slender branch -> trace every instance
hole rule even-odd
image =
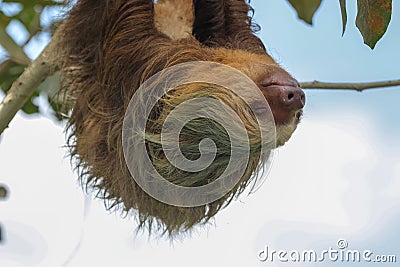
[[[18,45],[9,35],[6,31],[4,27],[0,27],[0,44],[8,53],[10,58],[14,61],[25,66],[29,65],[31,61],[30,59],[23,50],[23,48]]]
[[[318,81],[306,82],[301,83],[301,87],[304,89],[328,89],[349,90],[353,90],[360,91],[360,92],[367,89],[389,87],[400,86],[400,79],[398,80],[393,80],[383,81],[364,83],[338,83],[322,82]]]
[[[56,56],[58,55],[57,46],[59,39],[57,31],[49,44],[41,54],[24,72],[12,85],[10,89],[0,105],[0,135],[6,128],[18,111],[26,102],[31,96],[39,85],[50,75],[54,74],[57,69],[56,61]]]

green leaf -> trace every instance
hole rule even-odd
[[[22,11],[15,17],[23,24],[30,34],[30,36],[32,36],[39,32],[41,29],[40,21],[40,17],[42,12],[42,7],[38,6],[27,6],[22,9]]]
[[[11,60],[6,60],[0,64],[0,86],[3,91],[6,92],[9,90],[13,82],[21,75],[25,68],[25,67]]]
[[[27,29],[29,32],[31,36],[33,36],[37,34],[38,32],[42,30],[40,18],[42,13],[42,8],[40,11],[35,13],[35,15],[28,25]]]
[[[6,60],[0,63],[0,86],[4,81],[8,79],[8,77],[9,69],[10,69],[12,65],[16,65],[18,63],[15,63],[9,59]]]
[[[347,23],[347,15],[346,4],[346,0],[339,0],[341,10],[342,22],[342,37],[344,34],[346,29]]]
[[[313,16],[320,5],[322,0],[288,0],[288,1],[296,11],[299,18],[311,25],[312,25]]]
[[[39,111],[39,107],[36,105],[32,103],[32,99],[34,98],[32,98],[28,100],[21,109],[23,112],[29,115],[38,113]]]
[[[9,17],[5,15],[3,11],[0,10],[0,26],[4,28],[5,29],[8,25],[12,19],[12,18]]]
[[[392,0],[357,0],[358,11],[356,21],[356,25],[363,37],[364,43],[374,50],[376,44],[382,37],[386,31],[388,26],[391,19],[392,7]]]
[[[29,115],[39,113],[39,107],[33,103],[33,100],[40,95],[38,91],[35,91],[31,97],[29,99],[24,105],[21,109],[23,112]]]

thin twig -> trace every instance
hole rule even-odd
[[[27,56],[22,47],[19,46],[9,35],[6,31],[4,27],[0,27],[0,44],[8,53],[10,58],[14,61],[20,64],[25,66],[29,65],[31,61],[29,57]]]
[[[308,82],[304,82],[300,84],[303,89],[326,89],[349,90],[353,90],[360,91],[360,92],[367,89],[389,87],[400,86],[400,79],[398,80],[392,80],[375,82],[363,83],[340,83],[322,82],[318,81]]]

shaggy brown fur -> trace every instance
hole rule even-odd
[[[195,61],[213,61],[231,66],[241,71],[256,81],[261,76],[276,71],[283,71],[266,53],[261,41],[253,34],[253,25],[247,14],[250,8],[244,1],[236,0],[216,1],[224,4],[211,8],[203,3],[208,1],[195,1],[195,19],[193,31],[196,38],[184,34],[188,29],[179,30],[169,37],[157,30],[154,18],[154,8],[152,0],[79,0],[64,25],[63,49],[67,51],[68,56],[63,63],[64,89],[75,100],[69,123],[71,155],[77,160],[77,166],[82,183],[96,191],[98,197],[105,199],[109,208],[121,208],[128,213],[136,211],[140,226],[173,234],[184,232],[197,224],[206,223],[222,208],[243,191],[260,168],[259,153],[254,153],[241,180],[234,189],[220,199],[209,204],[197,207],[186,208],[167,205],[147,195],[132,179],[124,160],[122,144],[122,125],[125,112],[131,98],[139,86],[157,72],[171,66],[181,63]],[[258,125],[251,113],[238,97],[215,85],[203,84],[194,84],[179,88],[166,98],[163,107],[169,106],[170,110],[188,96],[207,95],[223,101],[239,112],[241,118],[246,119],[246,127],[249,131]],[[170,180],[181,177],[182,185],[188,174],[174,173]],[[148,132],[155,135],[159,126],[150,124]],[[166,107],[164,111],[154,117],[160,118],[169,112]],[[149,142],[150,151],[158,149],[157,145]],[[155,165],[163,160],[162,156],[154,159]],[[255,136],[254,147],[260,146],[259,140]],[[194,140],[201,140],[203,136],[190,136]],[[209,11],[218,13],[206,16]],[[176,39],[185,38],[173,41],[170,37]]]
[[[239,49],[260,54],[264,54],[266,53],[264,45],[258,37],[253,34],[261,28],[252,21],[252,17],[248,13],[253,13],[253,9],[245,1],[239,0],[226,0],[220,1],[194,0],[195,19],[193,26],[193,35],[202,43],[208,46],[215,47],[225,47],[233,49]]]

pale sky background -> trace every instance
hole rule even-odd
[[[400,260],[400,148],[400,118],[399,113],[400,87],[362,92],[328,91],[306,91],[307,103],[303,121],[288,144],[279,150],[266,181],[257,192],[249,196],[244,195],[216,216],[214,224],[207,228],[198,228],[192,236],[171,244],[168,240],[149,238],[145,235],[134,236],[135,223],[132,218],[122,218],[117,214],[107,212],[99,200],[86,200],[86,215],[84,215],[85,197],[78,185],[63,147],[65,140],[62,127],[45,117],[18,115],[0,140],[0,183],[6,183],[10,188],[10,199],[0,203],[0,221],[5,231],[6,242],[0,245],[0,266],[61,266],[70,257],[69,266],[268,266],[312,266],[306,263],[284,264],[260,262],[256,256],[266,245],[271,249],[295,250],[313,249],[317,251],[336,247],[337,239],[347,239],[350,249],[371,250],[376,254],[397,255],[397,264],[369,264],[369,266],[396,266]],[[329,81],[373,81],[400,78],[400,54],[398,50],[400,42],[400,2],[393,1],[394,13],[388,31],[372,52],[364,43],[354,24],[356,1],[347,1],[349,23],[345,35],[341,38],[341,21],[338,1],[324,1],[314,20],[315,25],[311,27],[297,20],[295,13],[285,1],[272,1],[254,0],[253,5],[256,11],[256,21],[262,26],[261,37],[275,59],[287,69],[300,81],[320,80]],[[44,35],[25,51],[33,58],[40,52],[47,39]],[[331,263],[327,261],[317,266],[362,266],[366,264]],[[11,27],[12,34],[23,39],[24,34],[15,26]],[[78,253],[73,252],[81,239]],[[49,107],[42,105],[44,111]]]

